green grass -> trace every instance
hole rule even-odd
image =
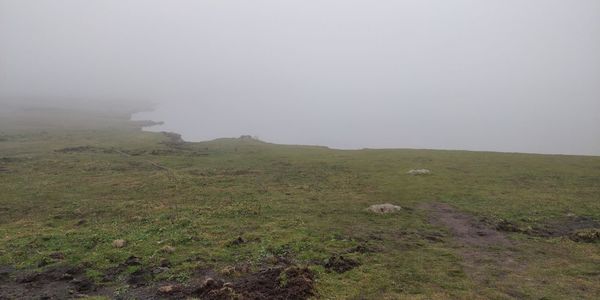
[[[600,157],[518,154],[482,152],[418,150],[375,150],[343,151],[317,147],[275,145],[251,140],[221,139],[173,148],[164,143],[169,138],[159,133],[141,132],[139,124],[128,121],[128,114],[53,110],[44,110],[0,116],[0,166],[9,171],[0,172],[0,265],[13,265],[19,268],[34,268],[51,253],[61,251],[69,263],[86,266],[90,276],[98,280],[105,271],[133,255],[141,257],[144,265],[155,265],[162,258],[170,258],[174,267],[158,278],[185,282],[198,267],[220,269],[241,264],[258,266],[272,255],[288,255],[301,264],[308,264],[317,274],[317,290],[321,298],[417,299],[446,298],[511,298],[510,290],[525,298],[540,299],[593,298],[600,294],[600,243],[574,243],[566,238],[538,238],[517,234],[508,234],[517,244],[516,251],[525,264],[522,269],[501,276],[489,275],[492,281],[487,285],[468,277],[459,251],[447,233],[442,242],[429,241],[425,235],[447,230],[429,224],[426,212],[418,209],[420,203],[435,201],[446,202],[479,218],[506,219],[524,226],[534,226],[563,217],[569,213],[600,220]],[[321,266],[310,264],[363,243],[378,249],[375,253],[355,253],[348,255],[362,263],[359,267],[342,274],[328,272]],[[369,205],[387,202],[409,208],[392,215],[375,215],[364,211]],[[429,176],[410,176],[405,173],[412,168],[428,168],[434,173]],[[90,151],[63,153],[54,150],[79,146],[92,146]],[[111,246],[114,239],[125,239],[129,244],[120,250]],[[250,242],[235,246],[229,244],[241,235]],[[166,244],[177,248],[172,254],[159,251]],[[167,167],[170,171],[155,167],[152,163]]]

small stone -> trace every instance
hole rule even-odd
[[[166,286],[162,286],[159,288],[159,292],[165,294],[170,294],[176,291],[177,289],[178,288],[174,285],[164,285]]]
[[[126,240],[122,239],[117,239],[112,242],[112,246],[116,248],[121,248],[125,247],[127,243]]]
[[[236,270],[235,267],[231,266],[227,266],[220,270],[220,274],[227,276],[231,276],[231,275],[235,274]]]
[[[206,290],[211,290],[222,287],[223,283],[220,281],[218,281],[210,277],[209,277],[205,279],[202,284],[201,287]]]
[[[409,171],[408,170],[407,174],[412,175],[427,175],[431,173],[431,171],[427,169],[413,169]]]
[[[400,208],[402,207],[388,203],[384,203],[386,204],[380,204],[372,205],[366,209],[368,210],[368,211],[380,214],[392,213],[402,209]]]

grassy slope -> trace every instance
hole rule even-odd
[[[318,274],[318,292],[324,298],[437,298],[509,297],[514,294],[534,298],[592,298],[600,293],[600,244],[576,243],[564,238],[534,238],[519,234],[509,236],[518,243],[517,252],[524,264],[522,269],[509,274],[489,274],[489,286],[471,280],[462,266],[460,251],[448,235],[440,242],[429,241],[426,236],[446,230],[429,224],[425,212],[418,209],[382,216],[367,213],[364,209],[371,204],[388,202],[414,209],[422,202],[442,201],[480,217],[507,219],[525,226],[540,224],[570,213],[600,219],[600,157],[560,156],[429,150],[380,150],[342,151],[316,147],[286,146],[234,139],[188,144],[177,150],[160,142],[168,139],[162,134],[141,132],[138,125],[126,121],[127,114],[54,111],[13,112],[0,118],[0,165],[9,171],[0,172],[0,265],[12,264],[22,268],[35,266],[52,252],[62,251],[70,262],[88,266],[88,274],[100,279],[103,271],[132,255],[140,256],[147,265],[155,264],[161,257],[168,257],[175,265],[163,278],[185,281],[196,267],[221,268],[242,263],[258,264],[273,255],[288,254],[301,264],[319,260],[365,242],[380,252],[348,255],[362,262],[361,266],[343,274],[325,272],[322,266],[310,265]],[[63,153],[53,150],[84,145],[117,150],[135,155],[126,156],[114,151],[90,151]],[[406,171],[413,168],[429,168],[435,173],[430,176],[407,176]],[[231,247],[227,244],[240,235],[249,240],[247,244]],[[112,248],[111,241],[123,238],[130,244],[122,249]],[[171,255],[158,250],[166,244],[177,248]],[[168,167],[172,173],[155,167],[149,161]]]

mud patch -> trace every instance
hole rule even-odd
[[[505,235],[484,222],[478,221],[470,215],[460,212],[448,205],[443,203],[431,203],[423,206],[430,212],[432,218],[430,218],[431,223],[440,226],[447,227],[453,235],[456,240],[463,244],[482,247],[499,246],[510,246],[511,242],[507,239]]]
[[[323,266],[329,271],[333,271],[337,273],[344,273],[351,270],[361,264],[357,261],[340,255],[334,255],[324,261]]]
[[[0,266],[0,284],[9,280],[10,276],[10,274],[14,272],[14,268],[5,266]]]
[[[55,266],[38,272],[37,271],[17,272],[11,269],[0,270],[0,299],[65,299],[78,298],[94,292],[97,287],[90,279],[85,276],[83,269],[75,267],[65,266]]]
[[[501,220],[497,222],[495,228],[500,231],[507,232],[513,232],[526,234],[531,236],[551,238],[552,237],[567,237],[577,242],[585,242],[594,241],[595,237],[594,232],[600,232],[600,222],[588,217],[576,216],[571,216],[555,220],[553,220],[537,226],[530,227],[522,226],[517,223],[506,220]]]
[[[600,222],[588,217],[577,216],[575,217],[570,217],[559,220],[551,221],[543,225],[539,228],[534,228],[530,233],[534,235],[548,237],[552,237],[569,236],[580,230],[585,229],[600,229]]]
[[[262,270],[233,283],[231,287],[235,295],[239,295],[243,298],[256,299],[306,299],[314,295],[314,275],[310,269],[294,266],[288,267],[278,267]]]
[[[245,267],[245,273],[237,273],[233,276],[224,276],[210,269],[199,270],[186,284],[167,281],[155,282],[151,273],[148,268],[142,268],[128,275],[124,272],[128,267],[142,265],[138,257],[132,256],[111,271],[105,278],[109,280],[108,285],[97,286],[85,276],[84,268],[65,266],[55,266],[39,272],[21,272],[9,267],[0,267],[0,299],[73,299],[96,295],[102,295],[117,299],[187,299],[191,298],[200,299],[307,299],[315,296],[315,274],[308,268],[295,265],[283,260],[281,264],[261,268],[254,272]]]
[[[153,272],[145,268],[140,268],[129,275],[127,282],[130,285],[134,287],[144,286],[149,284],[153,279]]]
[[[447,228],[452,235],[452,242],[463,261],[462,265],[466,273],[476,284],[477,289],[495,289],[505,293],[508,298],[515,298],[510,295],[520,289],[516,286],[504,282],[501,291],[496,284],[502,282],[505,274],[509,274],[522,272],[527,265],[517,257],[513,243],[506,236],[492,225],[486,222],[478,220],[470,215],[459,211],[444,203],[427,203],[419,207],[429,212],[429,222],[435,225]]]
[[[310,269],[293,265],[287,266],[280,265],[261,269],[253,273],[242,274],[235,278],[223,277],[211,270],[201,270],[186,284],[181,284],[170,282],[164,282],[149,286],[134,287],[125,294],[124,298],[147,299],[186,299],[190,298],[205,299],[307,299],[315,295],[314,288],[314,274]]]

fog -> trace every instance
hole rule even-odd
[[[83,103],[149,101],[156,104],[155,111],[134,116],[166,122],[159,130],[175,131],[192,141],[251,134],[269,142],[292,144],[315,144],[338,148],[427,148],[600,155],[600,0],[421,0],[405,1],[305,0],[201,1],[163,0],[0,0],[0,97],[4,102],[39,101],[49,104],[68,101]]]

